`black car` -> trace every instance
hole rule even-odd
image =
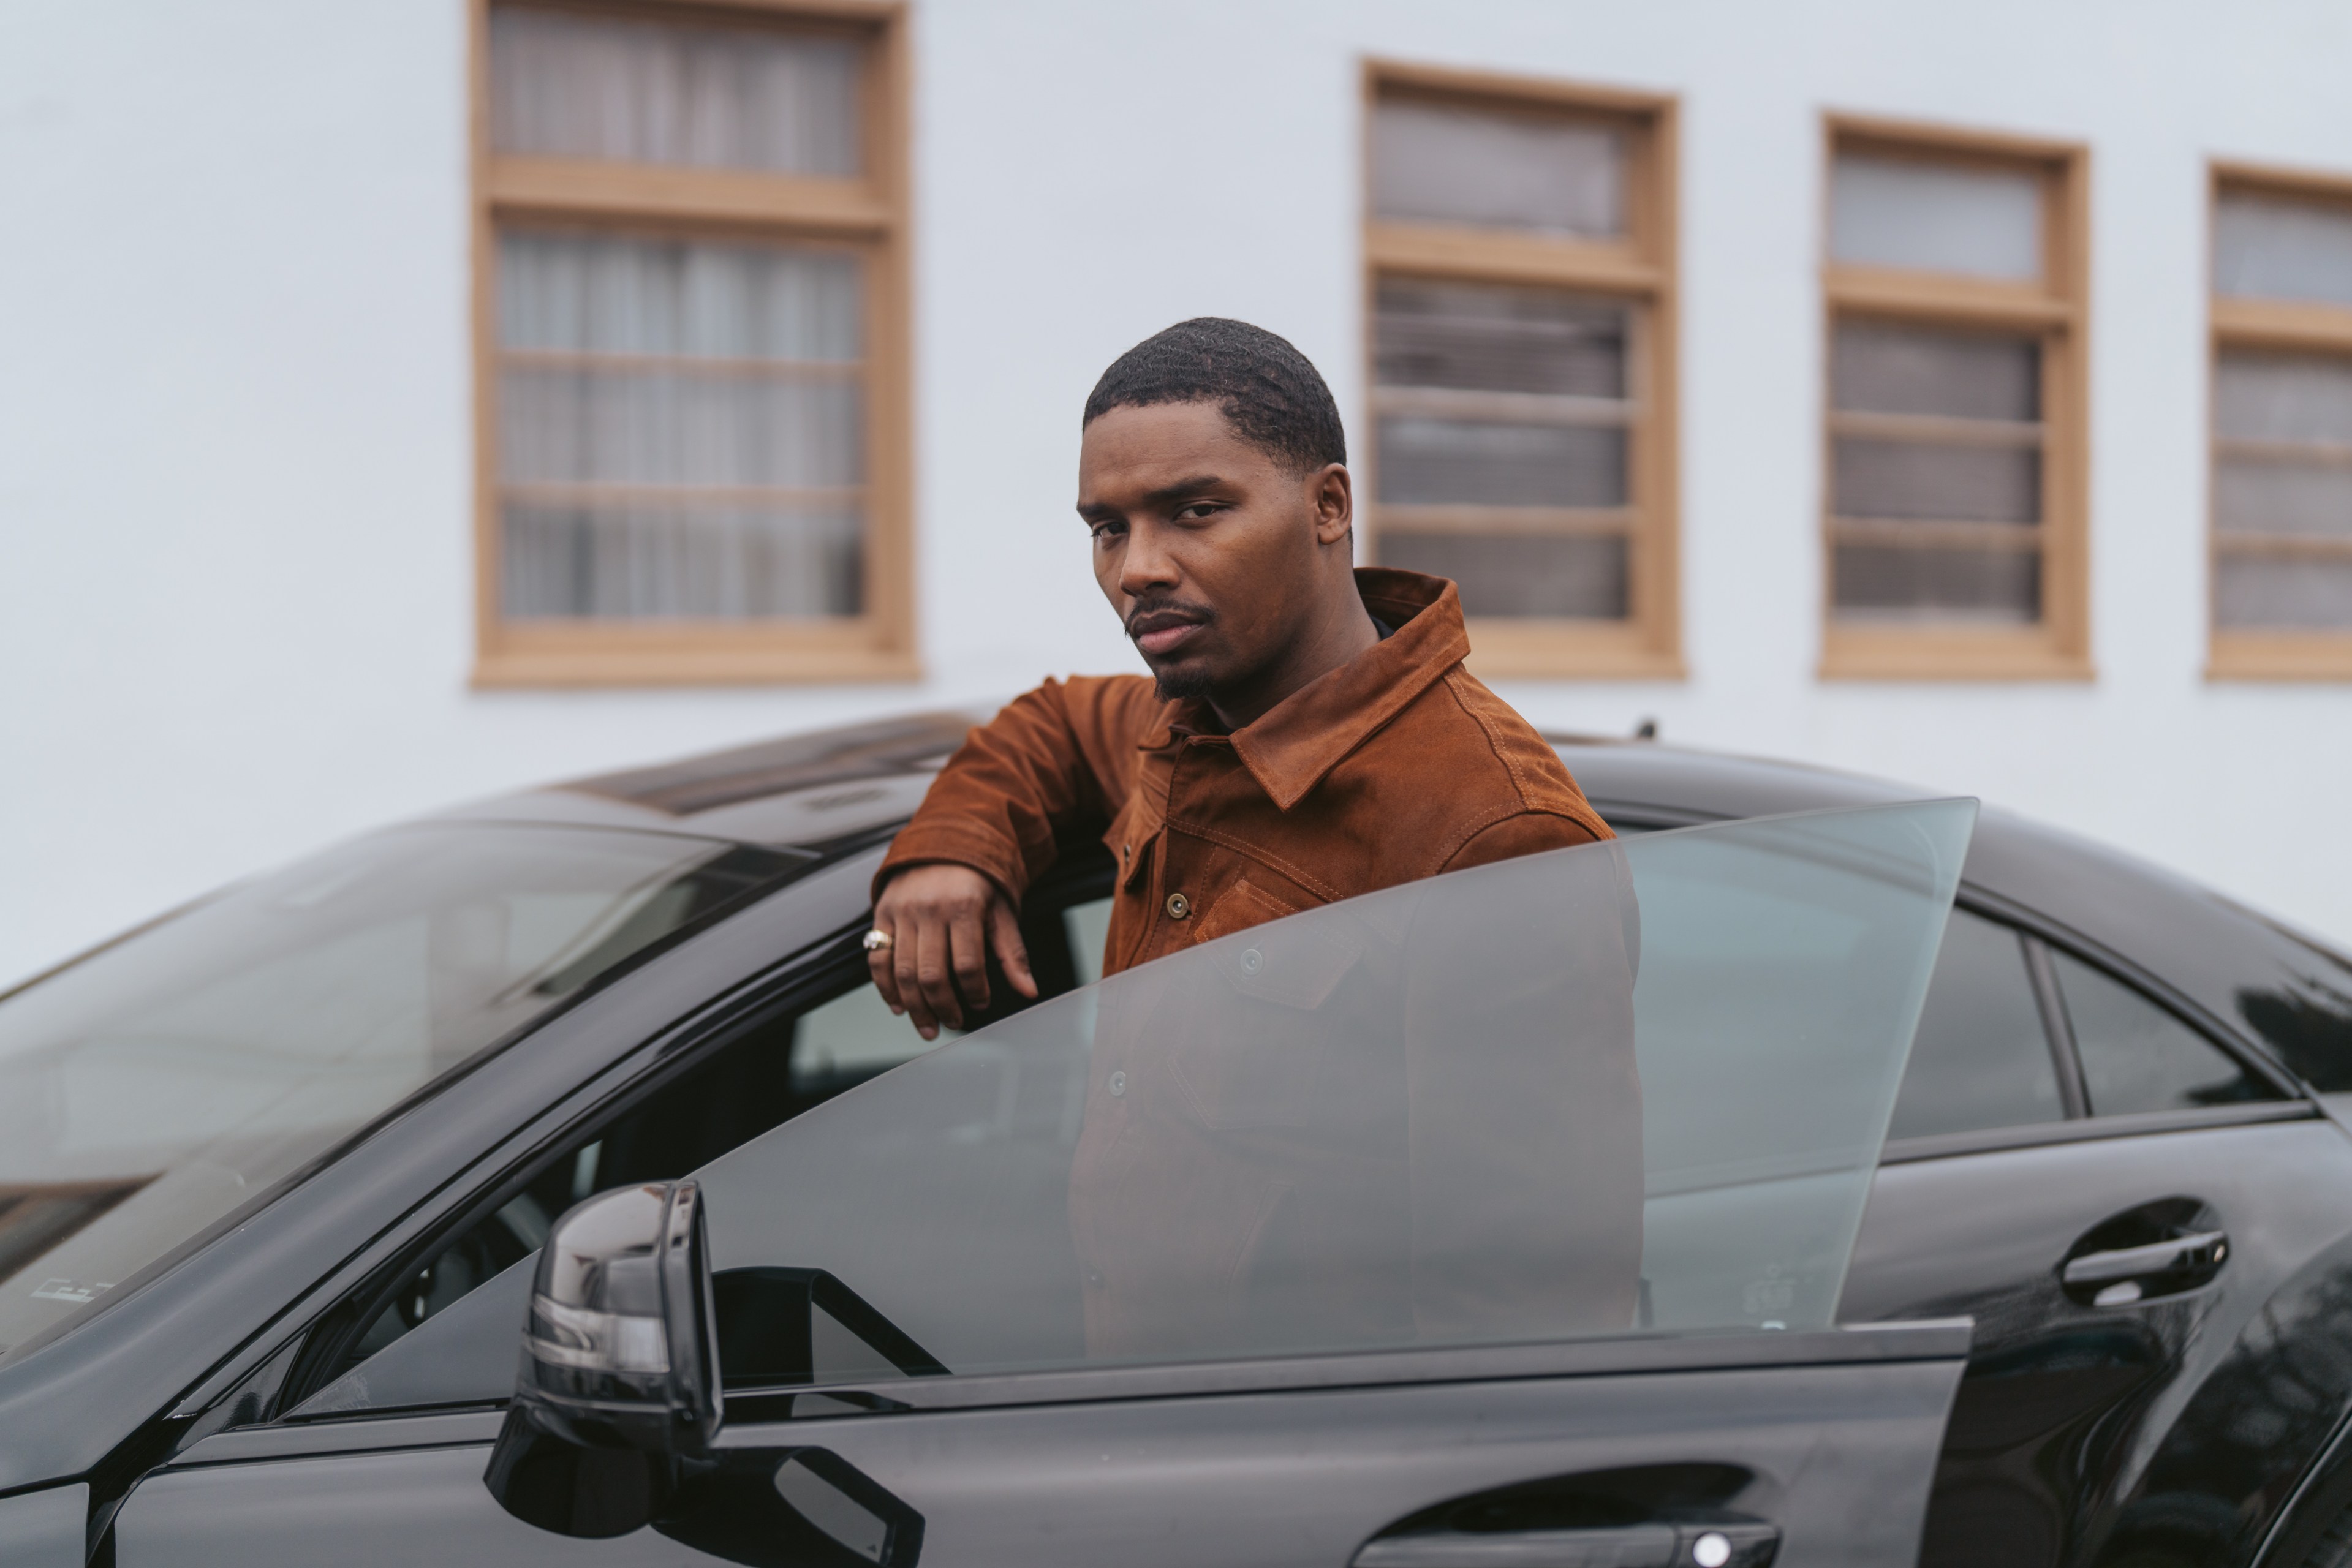
[[[384,831],[180,910],[0,998],[0,1560],[9,1563],[2330,1563],[2352,1560],[2352,1142],[2331,1095],[2352,1089],[2352,966],[2312,941],[2146,864],[2018,820],[1852,777],[1635,743],[1561,740],[1561,755],[1623,839],[1334,904],[1096,984],[1111,863],[1098,844],[1070,842],[1022,913],[1044,998],[934,1051],[877,1003],[859,950],[873,867],[970,718],[948,714],[835,731],[486,802]],[[1160,1114],[1221,1152],[1197,1181],[1151,1183],[1125,1128]]]

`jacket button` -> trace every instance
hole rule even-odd
[[[1166,912],[1171,919],[1183,920],[1189,915],[1192,907],[1188,897],[1180,892],[1169,894],[1165,904]]]

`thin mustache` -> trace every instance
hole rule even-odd
[[[1169,612],[1174,612],[1191,617],[1203,625],[1214,621],[1215,612],[1207,606],[1180,601],[1164,599],[1139,603],[1127,616],[1124,622],[1126,632],[1132,641],[1138,634],[1135,628],[1138,622],[1147,616]]]

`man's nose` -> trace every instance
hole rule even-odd
[[[1120,553],[1118,586],[1122,593],[1129,597],[1139,597],[1149,592],[1168,591],[1178,583],[1181,575],[1171,555],[1167,550],[1162,530],[1149,524],[1131,526],[1125,549]]]

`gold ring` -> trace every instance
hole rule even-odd
[[[894,945],[894,938],[887,933],[877,928],[868,930],[862,939],[863,947],[868,954],[890,949]]]

